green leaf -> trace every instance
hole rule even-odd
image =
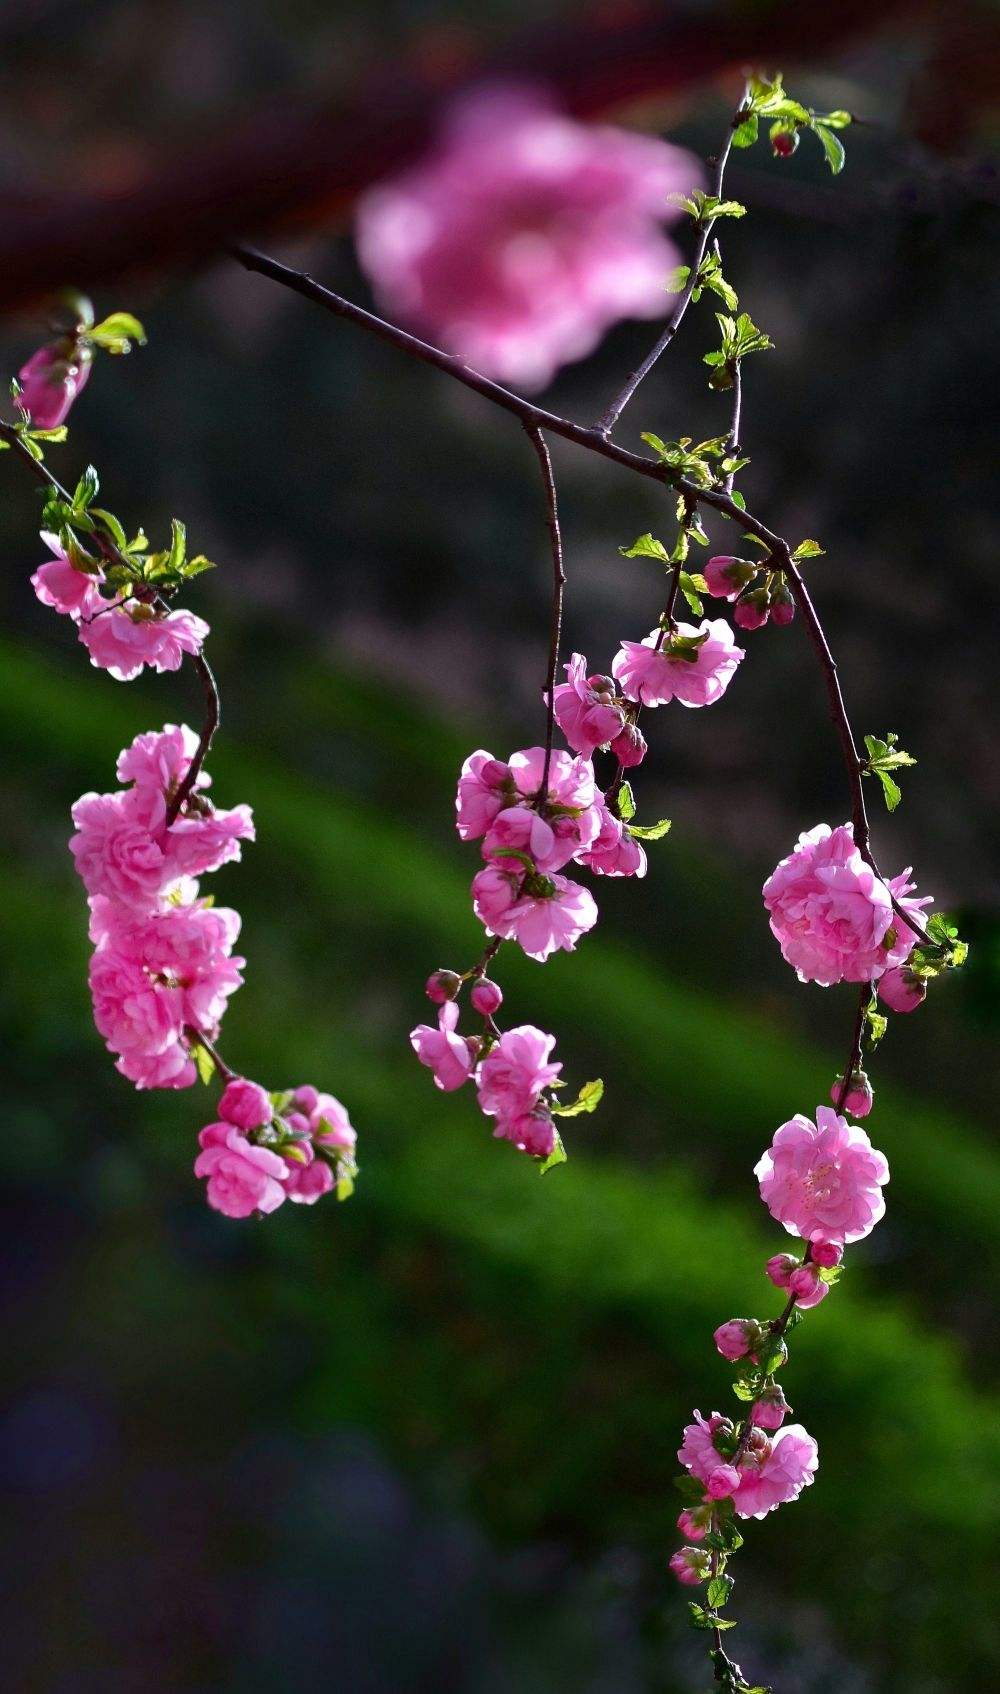
[[[671,827],[671,819],[662,819],[653,825],[643,826],[627,824],[629,834],[637,839],[644,840],[658,840],[663,838],[669,831]]]
[[[191,1044],[191,1054],[194,1059],[201,1082],[206,1086],[211,1082],[216,1070],[215,1062],[204,1046],[199,1042]]]
[[[552,1114],[564,1117],[573,1117],[586,1113],[593,1113],[604,1095],[604,1083],[600,1078],[587,1082],[582,1086],[576,1099],[570,1104],[552,1105]],[[549,1158],[555,1158],[554,1152]],[[564,1152],[561,1159],[565,1159]]]
[[[695,617],[701,617],[704,612],[704,607],[696,587],[697,582],[704,582],[704,578],[682,570],[679,575],[679,587],[689,608]]]
[[[106,509],[91,507],[91,515],[99,520],[101,524],[121,551],[127,551],[128,545],[126,534],[123,527],[115,515]]]
[[[704,1485],[697,1479],[689,1473],[685,1472],[672,1478],[674,1487],[685,1499],[700,1503],[704,1500]]]
[[[848,127],[853,121],[852,113],[844,110],[837,110],[821,115],[820,120],[825,127],[836,130]]]
[[[900,788],[886,769],[881,766],[876,766],[875,772],[882,786],[887,809],[891,814],[898,806],[902,797]]]
[[[732,140],[733,146],[744,149],[753,145],[758,138],[759,128],[759,122],[756,112],[751,112],[734,128]]]
[[[687,285],[691,272],[691,267],[687,265],[677,265],[669,275],[666,285],[666,291],[675,294],[682,293]]]
[[[186,525],[178,519],[171,519],[171,543],[166,562],[166,572],[171,575],[179,575],[182,569],[186,558]]]
[[[28,433],[34,440],[60,443],[66,440],[68,433],[67,425],[61,425],[53,428],[43,429],[31,428]]]
[[[708,1605],[714,1610],[718,1610],[727,1604],[735,1585],[733,1578],[719,1574],[710,1581],[707,1590]]]
[[[543,1175],[548,1171],[558,1165],[567,1162],[567,1155],[561,1138],[556,1130],[553,1149],[549,1156],[539,1163],[539,1173]]]
[[[758,1368],[763,1375],[770,1375],[777,1370],[787,1361],[788,1351],[783,1339],[779,1337],[775,1338],[769,1337],[757,1352]]]
[[[617,814],[623,822],[628,823],[635,817],[636,807],[633,791],[628,781],[623,781],[618,791],[617,798]]]
[[[139,320],[130,313],[120,311],[111,314],[88,331],[87,338],[114,355],[128,354],[133,342],[143,346],[146,342],[145,330]]]
[[[73,497],[73,508],[78,511],[86,511],[99,490],[99,479],[97,471],[93,465],[88,465],[78,481]]]
[[[825,551],[815,540],[807,539],[799,543],[793,552],[792,556],[795,561],[818,556],[824,556]]]
[[[844,147],[838,136],[829,128],[819,122],[814,122],[812,127],[814,132],[821,142],[827,162],[833,174],[839,174],[843,168],[846,156]]]
[[[354,1168],[342,1167],[338,1175],[336,1185],[336,1197],[338,1202],[343,1202],[350,1198],[354,1191],[355,1184],[354,1180],[356,1173]]]
[[[186,560],[182,569],[182,574],[186,581],[207,571],[217,568],[216,562],[200,554]]]
[[[619,553],[626,558],[646,557],[653,558],[665,564],[668,560],[668,554],[663,544],[648,532],[642,535],[629,547],[619,547]],[[661,449],[664,444],[660,443]]]

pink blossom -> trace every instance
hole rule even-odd
[[[554,689],[554,706],[555,718],[570,747],[578,753],[589,757],[597,748],[609,744],[622,730],[624,719],[622,708],[616,703],[616,688],[612,679],[598,675],[588,677],[585,658],[575,652],[565,668],[567,683],[559,685]]]
[[[219,1100],[218,1109],[220,1118],[241,1129],[247,1131],[266,1126],[272,1121],[273,1108],[270,1096],[262,1086],[245,1078],[234,1077],[227,1084]]]
[[[789,1282],[789,1292],[795,1296],[797,1305],[803,1309],[809,1309],[819,1304],[829,1294],[829,1286],[820,1276],[818,1266],[810,1261],[799,1265],[792,1275]]]
[[[555,1128],[548,1108],[541,1102],[529,1111],[511,1117],[499,1115],[494,1130],[494,1137],[508,1140],[520,1150],[536,1158],[549,1158],[555,1146]]]
[[[734,556],[716,555],[709,558],[703,572],[709,595],[729,601],[734,601],[746,585],[757,573],[757,567],[750,562]]]
[[[36,429],[58,428],[64,421],[72,405],[87,383],[91,371],[92,355],[89,349],[71,338],[41,346],[25,363],[17,373],[22,393],[17,403]]]
[[[763,895],[772,930],[787,962],[794,967],[801,981],[814,981],[826,986],[844,980],[858,982],[871,980],[907,956],[915,939],[914,932],[892,912],[891,894],[898,890],[903,909],[914,912],[928,902],[905,899],[911,887],[904,872],[886,885],[856,849],[850,823],[832,830],[823,823],[802,834],[793,853],[781,861],[764,886]]]
[[[517,941],[528,956],[543,962],[555,949],[574,950],[577,942],[597,921],[597,907],[588,890],[560,875],[549,877],[525,875],[522,868],[513,873],[498,862],[488,866],[473,879],[472,888],[474,911],[489,933]]]
[[[927,992],[926,980],[917,976],[912,970],[897,967],[888,970],[878,979],[877,988],[879,997],[889,1009],[898,1013],[907,1013],[917,1008],[925,1000]]]
[[[110,795],[84,794],[73,806],[70,813],[77,828],[69,843],[77,871],[90,895],[106,895],[123,906],[142,913],[154,911],[162,894],[179,875],[167,847],[163,798],[150,790],[124,790]]]
[[[206,800],[199,800],[195,811],[181,813],[167,831],[166,839],[170,860],[176,874],[195,877],[215,871],[225,864],[241,859],[241,842],[255,840],[255,830],[251,808],[244,803],[225,811],[218,811]]]
[[[312,1205],[335,1187],[335,1178],[333,1170],[327,1160],[316,1155],[312,1146],[307,1140],[296,1144],[297,1159],[286,1155],[284,1161],[286,1170],[285,1189],[288,1198],[295,1203]]]
[[[77,569],[71,564],[55,534],[42,532],[41,538],[54,556],[35,571],[30,580],[40,602],[61,614],[68,615],[77,620],[87,617],[104,604],[99,585],[101,579]]]
[[[751,1414],[752,1422],[764,1430],[774,1430],[781,1427],[787,1414],[791,1409],[788,1405],[780,1384],[775,1383],[763,1391],[759,1399],[753,1403]]]
[[[286,1166],[280,1156],[268,1149],[251,1144],[238,1128],[228,1123],[218,1122],[209,1125],[200,1132],[199,1140],[202,1150],[196,1159],[194,1168],[196,1176],[208,1178],[207,1199],[211,1207],[229,1217],[244,1218],[256,1212],[271,1213],[286,1199]]]
[[[750,1448],[740,1466],[741,1482],[733,1498],[737,1516],[762,1518],[782,1504],[796,1499],[804,1487],[812,1483],[818,1463],[818,1444],[799,1424],[778,1429],[772,1442],[765,1442],[762,1449]]]
[[[460,1008],[453,1002],[447,1002],[440,1007],[438,1027],[420,1025],[410,1032],[410,1041],[420,1063],[433,1070],[435,1085],[443,1091],[453,1091],[461,1086],[472,1073],[476,1055],[469,1041],[456,1033]]]
[[[550,1059],[556,1038],[531,1025],[521,1025],[504,1032],[497,1043],[480,1063],[476,1080],[479,1107],[488,1115],[514,1118],[531,1111],[559,1075],[563,1065]]]
[[[312,1086],[304,1085],[294,1090],[292,1104],[297,1113],[302,1114],[315,1144],[344,1152],[354,1152],[357,1137],[346,1108],[339,1099],[328,1093],[318,1091]]]
[[[168,798],[185,778],[198,747],[198,736],[186,725],[166,724],[162,730],[142,733],[118,756],[116,770],[120,783],[133,783],[138,789],[152,789]],[[210,778],[203,768],[195,779],[194,788],[197,792],[210,786]]]
[[[788,1254],[777,1254],[768,1259],[765,1266],[765,1273],[776,1287],[785,1288],[789,1286],[791,1276],[801,1261]]]
[[[358,209],[357,234],[359,257],[384,311],[416,326],[489,376],[532,389],[545,385],[561,365],[589,354],[610,325],[624,317],[660,317],[665,311],[664,280],[678,260],[676,251],[659,227],[679,214],[667,202],[671,191],[687,191],[701,180],[699,167],[689,155],[661,141],[620,129],[583,125],[553,110],[542,90],[529,86],[481,87],[452,104],[435,147],[416,166],[364,195]]]
[[[847,1123],[832,1107],[819,1105],[815,1124],[800,1114],[778,1128],[771,1146],[755,1167],[763,1201],[788,1232],[809,1241],[813,1237],[845,1243],[864,1238],[884,1214],[885,1204],[881,1189],[890,1177],[885,1156],[873,1148],[864,1129]]]
[[[721,1437],[726,1442],[731,1441],[730,1452],[735,1448],[734,1430],[731,1421],[714,1411],[707,1421],[697,1409],[694,1413],[694,1422],[684,1428],[682,1445],[677,1456],[684,1467],[699,1480],[706,1483],[714,1470],[730,1456],[722,1452],[715,1439]]]
[[[538,872],[548,875],[558,870],[586,848],[598,833],[599,819],[595,803],[594,775],[591,760],[556,749],[550,754],[547,798],[535,809],[545,770],[545,750],[541,746],[512,754],[509,765],[518,803],[504,808],[495,816],[482,844],[484,858],[502,857],[512,850],[529,856]]]
[[[758,1345],[760,1340],[760,1327],[754,1320],[742,1319],[732,1319],[719,1326],[714,1333],[714,1339],[717,1350],[725,1358],[734,1362],[744,1357]]]
[[[634,722],[626,722],[621,732],[611,743],[610,749],[613,756],[617,758],[623,769],[633,768],[642,763],[648,750],[646,741],[642,733]]]
[[[859,1069],[852,1072],[842,1109],[858,1119],[868,1116],[874,1102],[874,1093],[869,1079],[864,1071]],[[839,1102],[845,1079],[841,1074],[835,1080],[831,1090],[830,1098],[835,1104]]]
[[[501,809],[515,802],[517,796],[509,766],[497,760],[487,751],[480,749],[470,755],[463,764],[456,797],[456,825],[459,836],[464,842],[483,836]]]
[[[161,1053],[151,1055],[132,1048],[126,1049],[117,1059],[115,1069],[141,1091],[152,1089],[178,1089],[190,1087],[197,1081],[197,1068],[184,1043],[178,1037]]]
[[[733,611],[733,622],[740,628],[746,631],[752,631],[762,628],[767,624],[770,614],[770,601],[766,588],[746,590],[736,601]]]
[[[685,1546],[674,1553],[669,1560],[669,1567],[683,1585],[698,1585],[710,1575],[710,1559],[706,1550],[695,1547]]]
[[[842,1261],[844,1249],[842,1243],[836,1240],[815,1239],[811,1241],[810,1253],[811,1259],[819,1266],[825,1268],[832,1268],[838,1266]]]
[[[203,619],[184,609],[173,610],[163,615],[155,615],[150,608],[129,602],[130,609],[107,600],[108,610],[103,610],[81,623],[79,638],[89,651],[92,665],[105,669],[118,680],[131,681],[147,664],[159,672],[174,671],[180,667],[185,653],[198,654],[210,629]]]
[[[708,1477],[706,1486],[708,1495],[713,1501],[727,1498],[734,1494],[740,1484],[740,1472],[735,1465],[725,1464],[717,1467]]]
[[[183,1024],[183,990],[179,987],[155,980],[143,965],[141,955],[130,949],[107,946],[96,951],[90,960],[89,977],[96,1026],[111,1051],[120,1054],[125,1052],[146,1058],[157,1057],[178,1046]]]
[[[503,995],[499,985],[483,976],[473,984],[470,998],[474,1010],[484,1017],[489,1018],[493,1017],[503,1003]]]
[[[702,707],[720,700],[745,654],[735,643],[727,622],[719,620],[705,620],[698,626],[678,623],[676,635],[687,641],[704,637],[696,651],[671,648],[670,637],[657,628],[640,643],[624,640],[611,668],[628,698],[651,708],[675,700],[688,707]]]
[[[644,848],[629,832],[621,820],[615,816],[599,797],[596,808],[600,823],[599,832],[588,850],[580,855],[579,862],[596,874],[614,877],[628,876],[645,877],[647,869],[647,858]]]

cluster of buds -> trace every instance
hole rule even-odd
[[[733,603],[733,621],[740,629],[751,631],[763,627],[769,620],[779,626],[789,625],[795,617],[795,604],[784,572],[759,562],[726,555],[715,555],[708,560],[704,573],[707,592],[713,596]]]

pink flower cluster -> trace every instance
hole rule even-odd
[[[556,1039],[531,1025],[518,1026],[498,1035],[485,1052],[483,1037],[461,1037],[457,1032],[459,1008],[453,1000],[440,1007],[438,1026],[420,1025],[411,1032],[410,1040],[420,1062],[432,1070],[437,1087],[451,1092],[471,1078],[475,1081],[478,1103],[483,1113],[495,1120],[494,1136],[507,1140],[530,1156],[543,1159],[552,1155],[556,1142],[550,1092],[563,1066],[550,1060]],[[483,1018],[489,1025],[492,1014],[486,1011]]]
[[[164,611],[146,600],[130,597],[107,597],[100,591],[104,576],[81,571],[71,563],[56,536],[43,531],[42,539],[54,556],[38,568],[31,578],[37,597],[45,605],[73,620],[93,665],[108,671],[117,680],[130,681],[147,666],[161,672],[178,670],[186,654],[199,654],[210,629],[205,620],[182,608]]]
[[[274,1212],[286,1199],[309,1206],[334,1189],[348,1193],[355,1172],[354,1159],[356,1135],[343,1105],[334,1097],[306,1085],[277,1097],[249,1079],[231,1078],[218,1103],[219,1120],[206,1126],[198,1136],[201,1150],[195,1162],[195,1175],[206,1178],[208,1205],[228,1217],[241,1218]]]
[[[175,820],[167,823],[167,807],[188,773],[198,740],[188,727],[168,725],[161,731],[140,735],[118,758],[117,773],[124,786],[111,794],[85,794],[71,809],[76,830],[69,845],[90,900],[92,954],[90,982],[96,1025],[118,1060],[117,1068],[139,1088],[190,1086],[197,1073],[189,1052],[189,1031],[214,1039],[229,996],[241,984],[243,959],[232,954],[241,923],[237,913],[199,899],[197,878],[240,856],[242,842],[254,839],[252,814],[245,804],[224,812],[215,809],[204,792],[210,781],[202,771]]]
[[[533,389],[546,384],[561,365],[588,355],[612,324],[623,317],[655,318],[665,314],[665,283],[678,255],[660,227],[679,215],[667,196],[699,185],[702,170],[690,155],[657,139],[618,129],[579,124],[555,111],[539,88],[512,85],[481,88],[453,105],[434,149],[410,171],[373,189],[358,205],[358,254],[384,310],[414,325],[488,375]]]
[[[794,851],[782,860],[764,885],[763,894],[772,929],[786,961],[796,969],[799,979],[827,986],[843,981],[875,981],[891,970],[897,978],[917,939],[915,931],[893,910],[893,900],[914,919],[932,898],[913,899],[909,869],[887,881],[882,880],[856,847],[851,823],[832,829],[823,823],[801,835]]]
[[[733,602],[733,619],[738,628],[749,631],[761,628],[770,620],[777,626],[786,626],[794,620],[795,604],[784,573],[771,571],[755,562],[728,555],[715,555],[708,560],[704,573],[708,594]]]
[[[733,1424],[716,1411],[706,1420],[696,1409],[693,1422],[685,1427],[678,1457],[684,1468],[704,1486],[707,1500],[731,1499],[738,1518],[762,1518],[782,1504],[793,1501],[813,1480],[818,1463],[818,1446],[801,1425],[780,1426],[772,1439],[764,1433],[762,1424],[755,1418],[747,1442],[739,1443]],[[685,1533],[689,1533],[688,1512],[682,1514],[678,1526]]]

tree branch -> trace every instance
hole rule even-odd
[[[554,698],[562,625],[563,597],[566,580],[563,561],[563,552],[558,513],[556,488],[550,454],[541,429],[525,423],[526,432],[538,459],[546,495],[547,521],[551,547],[553,579],[546,692],[547,711],[543,773],[538,799],[543,805],[548,794],[550,769],[554,736],[555,711]]]

